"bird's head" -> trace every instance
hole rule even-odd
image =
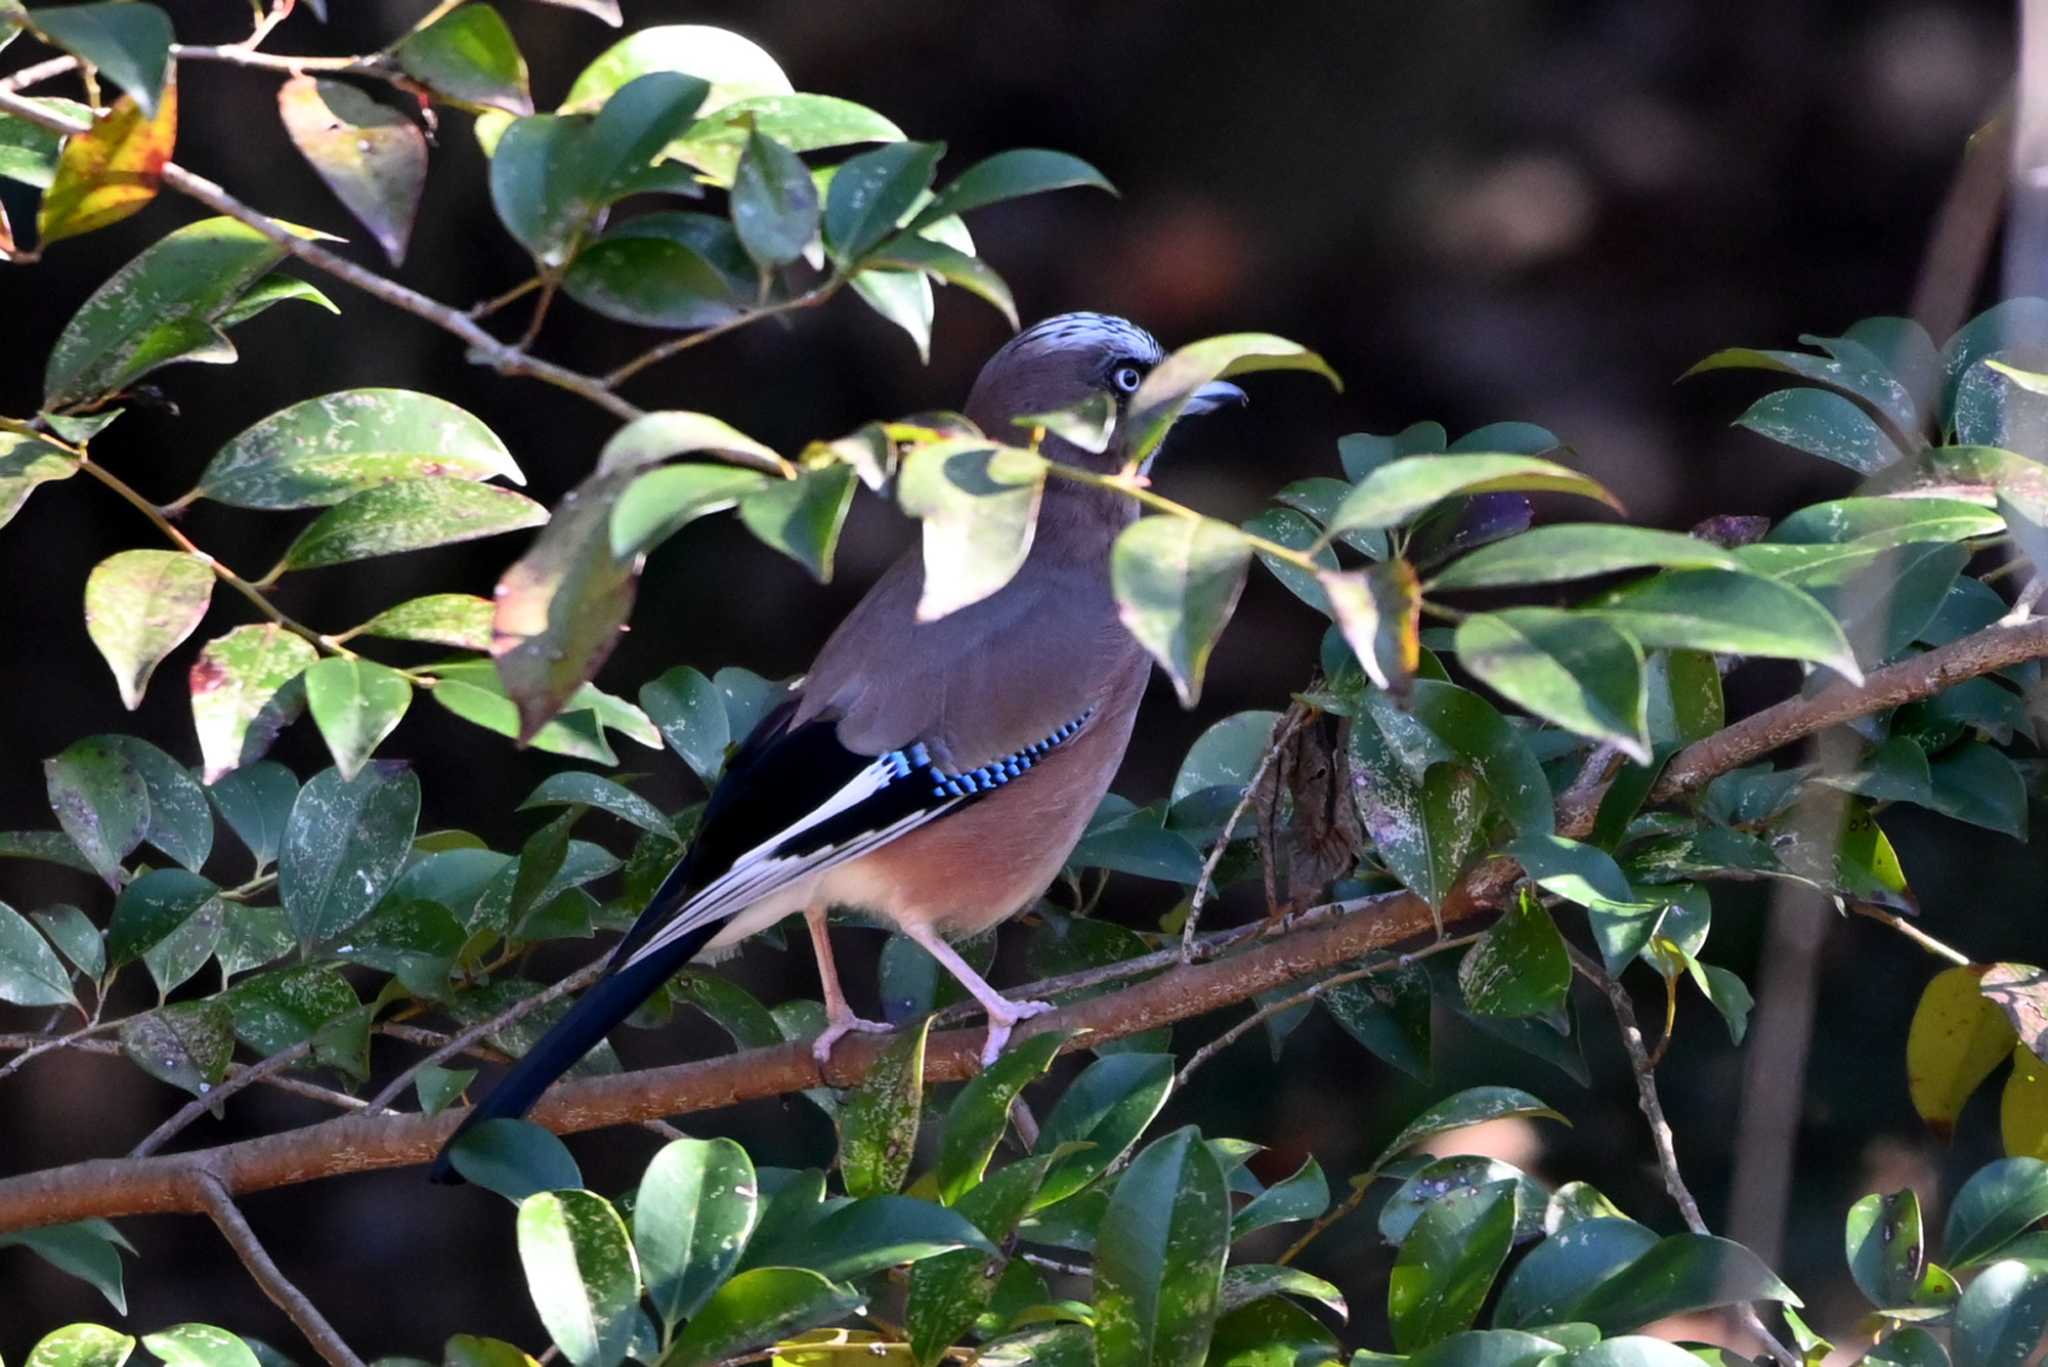
[[[1125,457],[1123,414],[1146,377],[1165,355],[1155,337],[1122,317],[1080,311],[1052,316],[1017,334],[985,363],[969,396],[965,412],[986,433],[999,440],[1022,444],[1027,434],[1014,423],[1018,417],[1079,410],[1092,402],[1112,404],[1117,421],[1105,450],[1094,454],[1049,435],[1046,441],[1059,447],[1047,452],[1057,459],[1108,471],[1122,467]],[[1200,388],[1181,411],[1184,418],[1247,401],[1244,392],[1235,385],[1217,381]]]

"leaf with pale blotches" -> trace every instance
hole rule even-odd
[[[51,187],[45,192],[38,215],[38,231],[42,246],[111,225],[140,211],[157,195],[163,168],[174,151],[177,121],[176,86],[167,84],[154,116],[146,114],[131,96],[124,96],[86,132],[72,135],[65,143]]]
[[[79,462],[64,451],[40,439],[0,431],[0,527],[4,527],[17,513],[36,486],[42,483],[71,477],[79,467]]]
[[[216,576],[200,557],[178,552],[133,549],[104,559],[88,576],[85,593],[85,622],[88,634],[112,670],[125,707],[132,712],[139,705],[156,665],[194,630],[206,613]]]
[[[303,689],[294,689],[289,696],[280,696],[318,656],[312,645],[275,623],[242,626],[208,643],[192,667],[190,677],[192,708],[208,784],[239,765],[259,758],[279,730],[303,710]]]
[[[278,94],[279,112],[287,134],[321,179],[351,213],[369,229],[394,265],[402,263],[423,192],[429,161],[424,131],[410,118],[355,86],[301,75],[282,84]]]

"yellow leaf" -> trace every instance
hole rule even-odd
[[[2003,1092],[2001,1106],[2001,1133],[2006,1154],[2010,1157],[2029,1157],[2048,1160],[2048,1065],[2023,1045],[2013,1050],[2013,1068]]]
[[[1946,1138],[1952,1131],[1954,1122],[1967,1098],[2014,1046],[2018,1037],[2003,1013],[1979,992],[1984,968],[1971,966],[1947,969],[1930,981],[1916,1008],[1909,1032],[1906,1057],[1909,1087],[1915,1108],[1928,1125]]]
[[[145,116],[131,96],[124,96],[86,132],[71,135],[65,142],[51,186],[44,195],[37,219],[41,245],[90,232],[132,216],[157,195],[164,165],[170,160],[175,143],[177,98],[175,83],[166,83],[154,118]]]

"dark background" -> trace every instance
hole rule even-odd
[[[1126,313],[1174,344],[1219,331],[1271,330],[1314,346],[1348,379],[1342,396],[1297,375],[1254,378],[1254,405],[1183,436],[1157,474],[1168,494],[1236,519],[1289,479],[1335,471],[1334,438],[1435,417],[1455,432],[1504,418],[1546,424],[1648,524],[1681,527],[1712,513],[1775,513],[1847,489],[1848,474],[1727,427],[1760,388],[1754,376],[1675,377],[1724,344],[1781,345],[1907,307],[1925,241],[1963,140],[2003,91],[2012,56],[2008,6],[1982,4],[1443,0],[1438,3],[953,5],[627,2],[628,21],[726,23],[764,44],[802,88],[855,98],[952,147],[945,173],[1011,145],[1062,147],[1099,165],[1123,194],[1065,193],[980,212],[971,227],[1029,318],[1078,307]],[[221,441],[289,401],[355,385],[415,386],[463,403],[503,435],[546,502],[586,472],[613,422],[575,397],[470,367],[448,335],[324,278],[344,317],[282,307],[236,331],[241,363],[158,373],[179,413],[132,412],[94,450],[153,498],[181,493]],[[1433,1091],[1396,1077],[1317,1019],[1270,1069],[1254,1037],[1174,1103],[1168,1116],[1274,1144],[1257,1169],[1275,1180],[1313,1150],[1337,1185],[1433,1094],[1482,1081],[1531,1085],[1576,1123],[1495,1137],[1548,1180],[1592,1179],[1642,1219],[1675,1230],[1605,1014],[1587,1013],[1591,1090],[1535,1064],[1478,1067],[1447,1026]],[[1912,1181],[1933,1206],[1995,1146],[1995,1102],[1975,1102],[1948,1150],[1912,1121],[1901,1062],[1907,1017],[1932,963],[1869,922],[1835,926],[1827,945],[1782,1273],[1809,1296],[1818,1325],[1845,1333],[1858,1311],[1841,1269],[1840,1214],[1858,1192]],[[259,1232],[360,1353],[430,1355],[457,1329],[541,1342],[516,1266],[509,1210],[488,1193],[428,1190],[411,1171],[336,1180],[246,1201]],[[38,761],[84,734],[133,728],[196,762],[181,681],[195,643],[173,655],[137,717],[125,715],[79,621],[80,586],[94,562],[153,535],[131,511],[87,480],[45,487],[1,535],[0,828],[48,827]],[[876,417],[957,404],[1005,325],[981,303],[945,292],[931,364],[850,296],[813,315],[744,332],[638,378],[627,392],[639,404],[709,410],[786,452]],[[622,694],[674,663],[791,675],[911,533],[901,516],[863,495],[826,588],[725,521],[700,523],[650,563],[632,631],[599,680]],[[1156,686],[1118,788],[1141,801],[1160,794],[1198,731],[1240,708],[1277,706],[1305,679],[1322,623],[1256,575],[1193,714]],[[1886,819],[1935,932],[1986,958],[2039,955],[2041,863],[2029,847],[1901,810]],[[270,213],[362,238],[277,129],[273,76],[209,64],[184,71],[179,159]],[[0,1095],[0,1173],[123,1151],[182,1099],[114,1059],[53,1055],[30,1065]],[[127,224],[55,247],[43,265],[0,272],[0,413],[34,412],[41,358],[76,305],[118,264],[200,210],[170,195]],[[131,1328],[211,1320],[309,1355],[201,1219],[129,1219]],[[404,281],[461,306],[524,276],[523,257],[492,219],[466,117],[447,117]],[[504,845],[528,828],[504,813],[555,761],[454,722],[423,700],[384,751],[416,761],[428,781],[422,827],[469,826]],[[1663,1078],[1684,1161],[1715,1226],[1724,1220],[1740,1061],[1710,1013],[1688,1002]],[[519,547],[508,539],[294,576],[278,594],[293,615],[332,630],[421,591],[486,591]],[[0,1252],[0,1356],[16,1361],[48,1327],[110,1314],[93,1293],[22,1252]],[[504,0],[544,108],[616,34],[577,12]],[[692,1133],[734,1133],[764,1162],[824,1163],[830,1130],[804,1102],[689,1118]],[[389,41],[426,0],[331,0],[331,25],[296,16],[269,45],[274,51],[355,52]],[[1364,1218],[1331,1235],[1306,1262],[1354,1295],[1352,1341],[1378,1345],[1385,1255]],[[199,505],[186,523],[198,543],[251,575],[269,564],[303,519]],[[547,322],[540,349],[583,370],[607,370],[653,339],[565,305]],[[318,1118],[317,1106],[255,1090],[180,1141],[204,1144]],[[1710,959],[1752,977],[1764,897],[1740,886],[1719,893]],[[105,892],[58,869],[0,867],[0,895],[23,911],[70,899],[104,915]],[[574,1141],[594,1186],[626,1185],[656,1141],[624,1130]],[[752,952],[739,970],[764,995],[815,992],[807,956]],[[184,41],[230,41],[244,31],[244,5],[170,2]],[[626,1041],[629,1061],[722,1047],[701,1023]],[[1119,879],[1110,915],[1148,926],[1172,899],[1164,886]],[[670,807],[695,796],[672,758],[622,752]],[[303,723],[278,752],[303,773],[325,762]],[[1730,700],[1753,707],[1785,679],[1740,673]],[[850,932],[841,955],[864,986],[876,937]],[[248,616],[223,592],[204,636]],[[1205,1020],[1180,1027],[1183,1052],[1219,1026]],[[1256,910],[1227,898],[1215,924]]]

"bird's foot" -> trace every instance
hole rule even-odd
[[[1029,1000],[1015,1001],[1003,998],[997,998],[1003,1004],[1001,1008],[988,1004],[988,1034],[980,1060],[984,1068],[992,1065],[1004,1050],[1014,1026],[1022,1021],[1054,1011],[1054,1004],[1042,1001]]]
[[[821,1066],[828,1062],[833,1049],[839,1040],[849,1033],[862,1033],[879,1034],[888,1033],[894,1028],[887,1023],[867,1020],[850,1013],[831,1019],[826,1028],[811,1044],[811,1053]]]

